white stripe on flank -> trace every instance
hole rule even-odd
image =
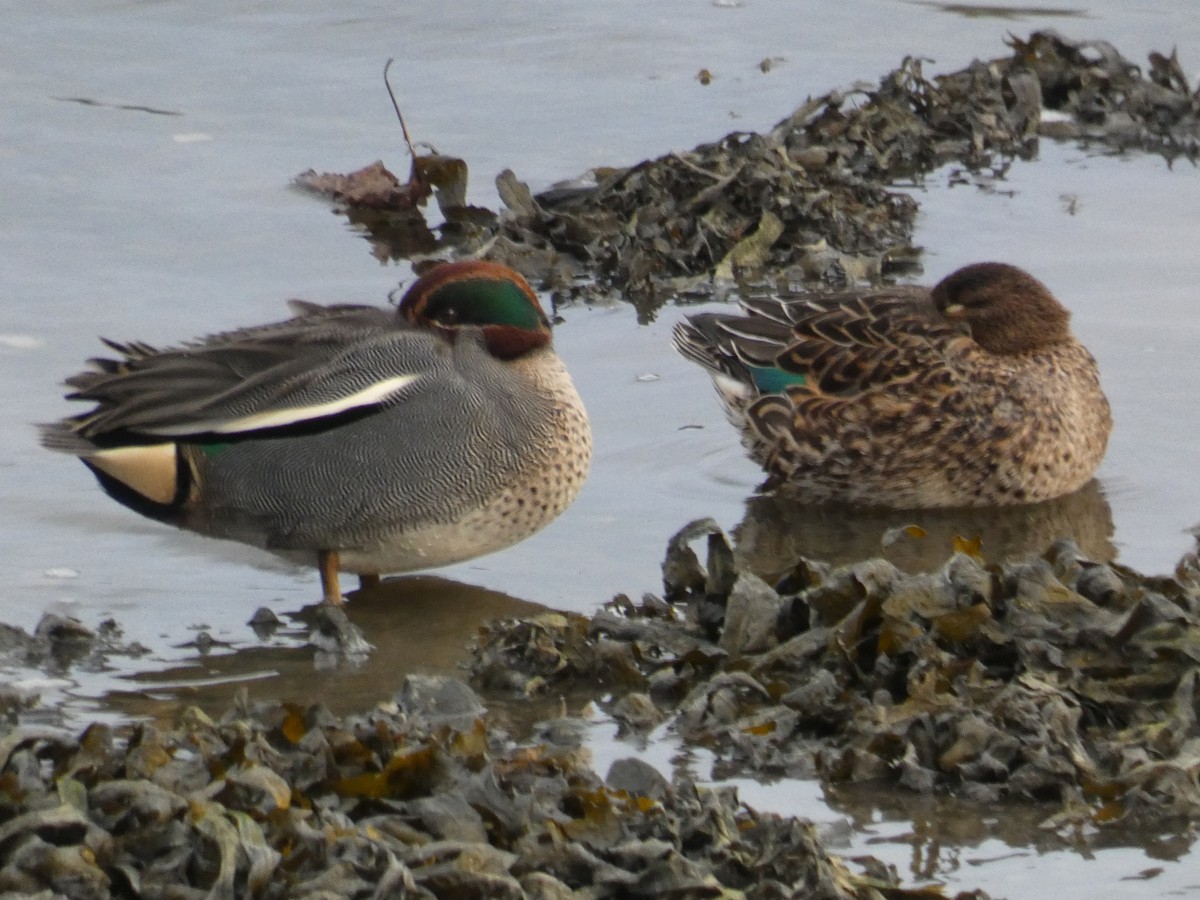
[[[396,376],[376,382],[363,390],[323,403],[310,406],[274,409],[231,420],[203,421],[174,426],[162,426],[144,429],[149,433],[166,436],[176,436],[201,433],[234,434],[270,428],[286,426],[342,413],[357,408],[379,403],[409,386],[419,379],[421,375],[408,374]]]

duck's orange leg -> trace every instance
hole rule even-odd
[[[341,606],[344,601],[339,585],[339,556],[337,551],[321,550],[318,554],[318,565],[323,591],[323,601],[336,606]]]

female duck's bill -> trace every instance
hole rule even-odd
[[[756,297],[742,301],[747,315],[715,313],[693,316],[677,325],[674,339],[681,353],[710,371],[728,415],[754,458],[769,472],[769,483],[791,482],[807,500],[900,508],[957,507],[1032,503],[1071,493],[1091,479],[1104,454],[1112,422],[1094,359],[1069,331],[1069,314],[1042,283],[1013,265],[982,262],[956,271],[931,289],[910,286],[787,297]]]
[[[162,350],[137,342],[105,342],[119,357],[91,360],[91,368],[68,379],[69,399],[91,401],[91,410],[41,428],[44,446],[80,457],[110,496],[145,516],[206,535],[243,541],[319,567],[326,601],[341,602],[338,570],[359,573],[369,584],[380,574],[430,568],[468,559],[514,544],[547,525],[573,501],[587,474],[592,449],[588,418],[572,381],[552,346],[550,325],[531,287],[519,274],[499,264],[471,261],[440,265],[414,282],[395,311],[365,306],[294,303],[293,319],[221,333]]]

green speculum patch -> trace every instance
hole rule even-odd
[[[782,393],[787,387],[806,384],[807,379],[803,374],[788,372],[776,367],[758,367],[748,366],[752,380],[761,393]]]

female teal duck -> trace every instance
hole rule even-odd
[[[79,456],[111,497],[145,516],[210,536],[238,540],[319,566],[326,601],[339,603],[338,569],[365,576],[442,566],[503,548],[532,535],[564,511],[578,493],[590,465],[591,439],[588,418],[574,385],[551,345],[550,324],[527,282],[502,265],[472,261],[441,265],[414,282],[395,311],[363,306],[324,306],[294,301],[294,319],[210,336],[169,350],[106,341],[122,358],[92,360],[93,369],[68,378],[69,399],[93,401],[94,409],[42,428],[44,446]]]
[[[769,472],[770,483],[791,482],[807,499],[899,508],[955,507],[1033,503],[1070,493],[1089,481],[1104,455],[1112,419],[1092,355],[1071,335],[1068,312],[1038,280],[1012,265],[982,262],[953,272],[933,288],[899,287],[860,292],[746,300],[748,315],[700,314],[678,324],[675,335],[678,350],[710,371],[731,420],[742,432],[751,455]]]

